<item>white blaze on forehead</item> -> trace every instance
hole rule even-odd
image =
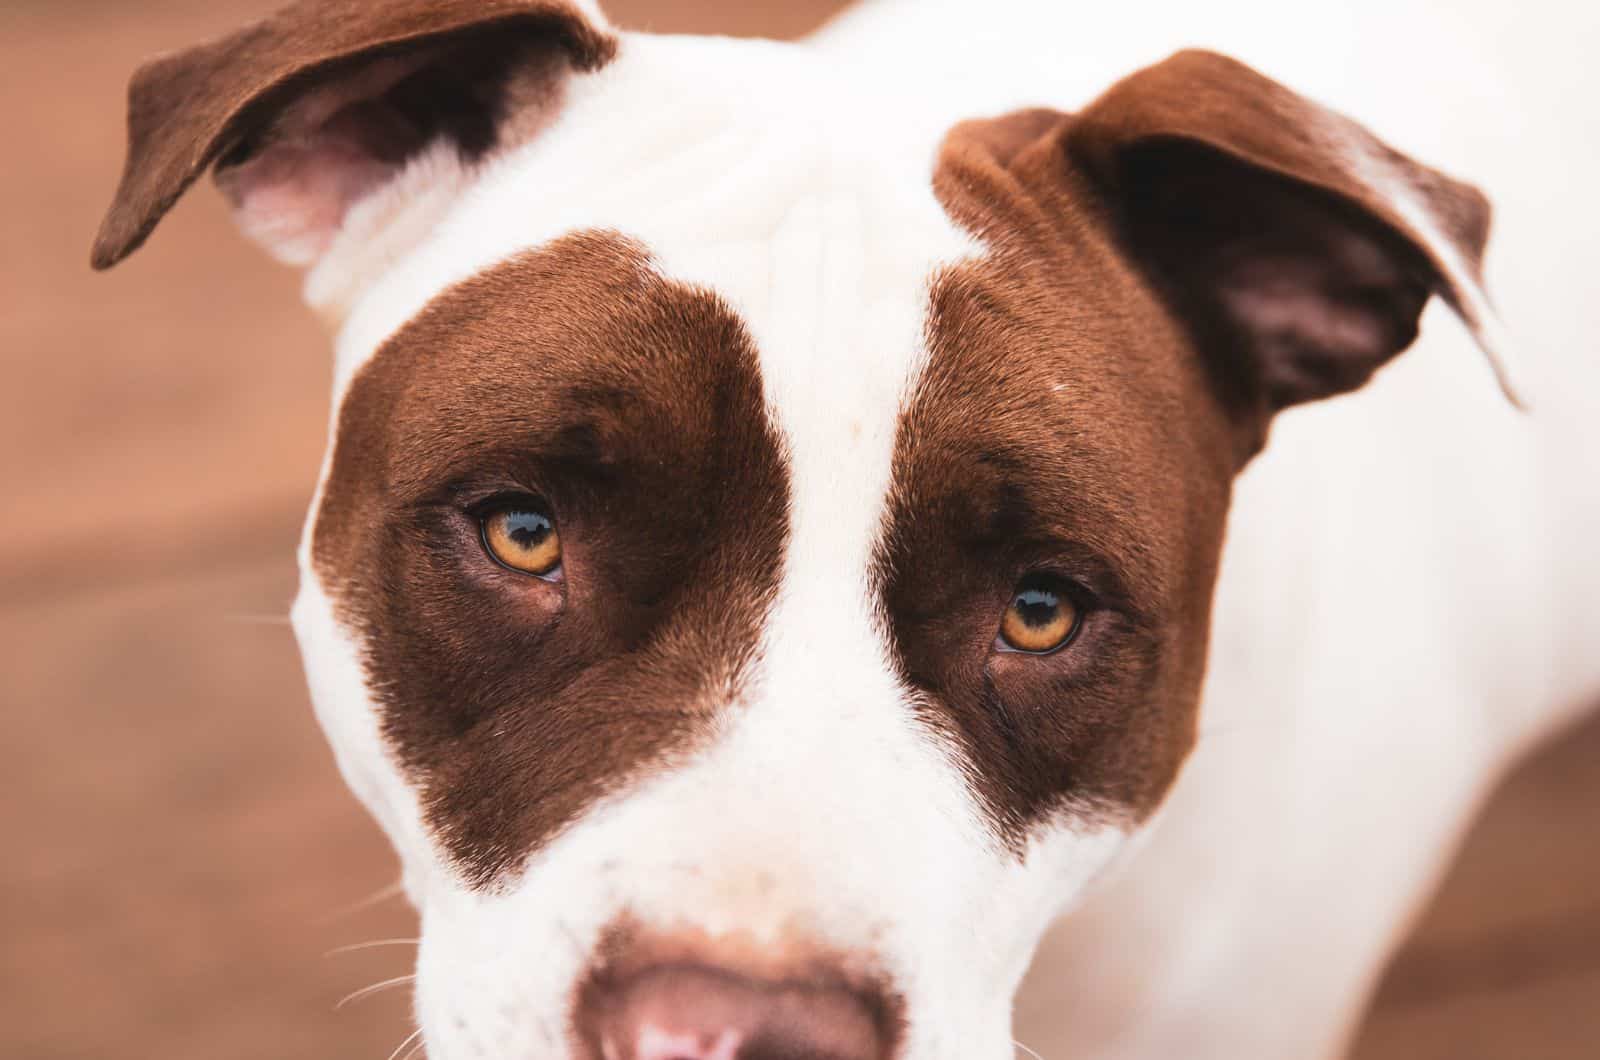
[[[676,38],[626,38],[620,58],[599,72],[572,80],[560,116],[533,141],[493,160],[428,238],[397,262],[359,262],[383,271],[365,278],[337,340],[339,378],[343,382],[390,336],[444,289],[510,257],[575,231],[611,227],[646,244],[673,279],[723,284],[718,293],[734,302],[752,325],[766,317],[771,240],[795,207],[813,193],[825,143],[844,154],[883,158],[893,152],[865,150],[894,131],[849,123],[853,112],[815,97],[820,78],[805,53],[779,45]],[[327,261],[321,273],[345,272],[346,262]],[[874,207],[902,209],[886,193]],[[918,173],[906,173],[925,185],[928,157]],[[313,276],[310,292],[313,298],[325,276]],[[785,76],[794,67],[813,76]]]

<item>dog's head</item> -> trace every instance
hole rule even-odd
[[[305,0],[263,24],[143,69],[132,87],[129,166],[95,252],[101,267],[129,254],[194,178],[213,167],[247,234],[308,272],[308,297],[338,330],[334,433],[301,553],[303,588],[293,613],[318,711],[349,782],[396,842],[423,925],[416,1006],[430,1057],[465,1058],[965,1058],[1009,1055],[1010,999],[1044,927],[1154,813],[1193,744],[1213,585],[1232,481],[1283,407],[1353,389],[1412,340],[1424,302],[1439,293],[1479,334],[1488,321],[1477,273],[1488,217],[1482,196],[1389,150],[1356,126],[1221,56],[1188,52],[1122,81],[1081,112],[1030,111],[958,124],[937,144],[917,138],[802,48],[618,35],[580,0]]]

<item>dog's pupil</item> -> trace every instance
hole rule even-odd
[[[530,550],[540,545],[553,529],[553,525],[548,517],[539,512],[529,511],[514,511],[506,514],[505,519],[508,536],[521,548]]]
[[[1040,627],[1048,625],[1056,619],[1060,602],[1057,594],[1043,589],[1028,589],[1020,592],[1015,596],[1014,604],[1020,616],[1027,625],[1034,627]]]

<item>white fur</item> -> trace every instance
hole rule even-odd
[[[1404,150],[1484,188],[1496,207],[1488,284],[1514,338],[1487,331],[1504,383],[1526,397],[1532,413],[1516,415],[1494,391],[1471,342],[1437,305],[1425,317],[1422,341],[1357,395],[1287,413],[1238,487],[1219,587],[1200,744],[1146,844],[1119,875],[1051,933],[1018,1000],[1018,1038],[1048,1057],[1325,1057],[1337,1054],[1394,940],[1428,890],[1476,803],[1521,748],[1600,698],[1600,620],[1590,602],[1600,590],[1600,481],[1592,426],[1600,409],[1600,361],[1588,250],[1600,236],[1588,198],[1600,165],[1581,102],[1600,90],[1588,57],[1600,41],[1600,19],[1591,8],[1551,2],[1532,10],[1479,0],[1363,0],[1319,6],[1141,0],[1089,9],[998,0],[977,20],[960,0],[880,0],[834,24],[820,40],[843,63],[873,63],[886,86],[915,85],[939,115],[998,112],[1025,104],[1079,107],[1116,79],[1181,47],[1211,46],[1347,113]],[[1467,307],[1493,328],[1495,315],[1469,286]],[[884,43],[916,24],[918,43],[889,51]],[[972,56],[1004,55],[1005,77]]]
[[[317,704],[343,769],[399,849],[423,920],[417,1007],[430,1055],[442,1060],[556,1055],[574,981],[598,930],[622,908],[666,930],[681,925],[759,937],[797,928],[819,942],[873,951],[906,992],[911,1033],[905,1060],[1009,1056],[1012,992],[1049,920],[1103,868],[1124,839],[1062,818],[1037,834],[1023,864],[994,848],[948,750],[915,723],[905,693],[892,678],[867,588],[868,552],[882,512],[895,413],[916,375],[926,283],[934,268],[975,252],[933,202],[928,177],[936,138],[956,118],[1027,102],[1071,107],[1177,45],[1214,45],[1351,111],[1420,156],[1483,182],[1514,226],[1491,250],[1492,276],[1536,275],[1503,298],[1514,320],[1550,340],[1588,336],[1543,314],[1581,281],[1552,258],[1554,208],[1521,191],[1508,163],[1445,133],[1488,128],[1536,109],[1526,102],[1479,99],[1471,120],[1445,120],[1452,99],[1475,100],[1468,62],[1488,45],[1473,40],[1446,45],[1456,23],[1442,7],[1389,0],[1334,11],[1255,5],[1123,4],[1050,16],[1039,6],[976,16],[964,5],[886,0],[829,29],[810,49],[674,39],[626,38],[621,58],[596,76],[574,81],[563,114],[534,142],[492,162],[429,226],[437,205],[423,161],[398,186],[431,202],[426,223],[389,236],[340,240],[308,284],[308,296],[341,325],[335,402],[379,345],[444,288],[509,256],[577,228],[609,227],[641,240],[667,277],[707,285],[730,302],[755,336],[772,413],[792,451],[792,543],[761,663],[732,721],[707,750],[595,808],[543,850],[501,895],[471,894],[447,868],[383,744],[360,667],[358,645],[341,627],[302,549],[302,593],[294,614]],[[1019,1003],[1019,1038],[1051,1059],[1080,1055],[1127,1058],[1320,1056],[1336,1049],[1397,929],[1424,891],[1469,809],[1507,757],[1600,684],[1597,567],[1578,548],[1600,526],[1581,386],[1531,389],[1543,419],[1518,418],[1498,398],[1469,343],[1430,315],[1424,344],[1361,395],[1284,416],[1267,453],[1242,481],[1220,588],[1202,743],[1142,850],[1051,936]],[[1458,72],[1407,84],[1413,66],[1362,67],[1387,49],[1401,54],[1416,43],[1394,39],[1408,25],[1430,44],[1427,61]],[[1529,118],[1544,151],[1596,176],[1593,148],[1555,148],[1559,122]],[[385,216],[404,202],[391,195],[359,217]]]

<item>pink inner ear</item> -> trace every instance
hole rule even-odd
[[[1315,211],[1296,218],[1281,217],[1278,238],[1294,237],[1285,243],[1268,236],[1248,239],[1215,258],[1210,265],[1218,302],[1253,349],[1255,366],[1274,402],[1289,403],[1355,388],[1415,337],[1417,319],[1428,296],[1428,285],[1411,276],[1380,236],[1321,222]]]
[[[1311,350],[1325,351],[1325,356],[1378,359],[1385,344],[1394,340],[1386,323],[1372,312],[1373,306],[1359,298],[1360,292],[1381,290],[1389,283],[1399,281],[1392,268],[1361,275],[1337,272],[1325,261],[1274,257],[1252,262],[1223,279],[1218,294],[1230,316],[1268,348],[1285,354]]]
[[[310,266],[327,250],[350,208],[396,175],[406,158],[420,148],[425,136],[383,97],[426,65],[424,55],[375,61],[347,78],[308,92],[278,117],[254,151],[240,163],[218,166],[217,183],[235,209],[236,219],[244,233],[279,261],[296,266]]]
[[[348,115],[360,105],[341,113],[319,130],[273,143],[242,164],[218,171],[217,181],[235,208],[237,222],[248,237],[264,246],[278,261],[297,266],[310,266],[326,252],[351,206],[393,178],[401,163],[371,150],[371,138],[356,126],[360,119]]]

